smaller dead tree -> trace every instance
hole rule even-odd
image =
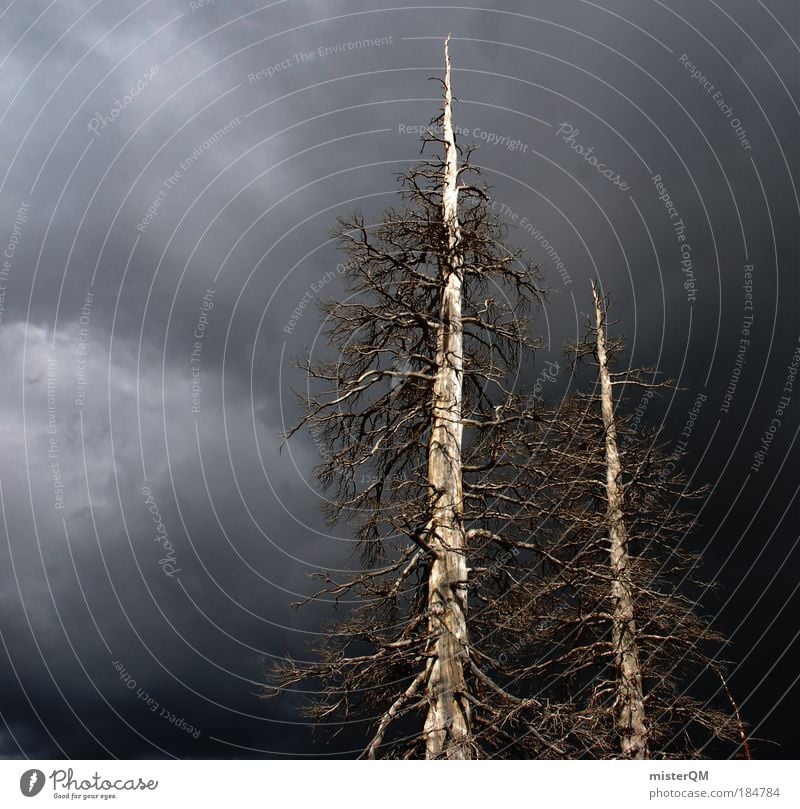
[[[641,759],[648,757],[648,748],[641,668],[636,637],[636,624],[633,605],[627,530],[625,525],[623,479],[618,447],[613,395],[613,385],[606,346],[605,312],[598,285],[592,280],[592,290],[595,316],[596,358],[600,388],[601,409],[605,439],[607,522],[610,561],[612,620],[612,641],[618,680],[617,700],[618,722],[622,756],[626,758]]]
[[[530,593],[531,609],[541,615],[537,646],[530,653],[538,659],[528,667],[572,707],[575,721],[593,741],[589,750],[583,740],[571,740],[576,755],[632,758],[697,756],[715,739],[727,742],[739,740],[742,728],[718,693],[725,666],[717,657],[723,639],[704,618],[696,598],[707,586],[695,579],[700,557],[686,549],[694,523],[693,504],[704,498],[705,489],[692,489],[679,467],[681,453],[668,451],[657,433],[638,424],[625,408],[625,398],[614,391],[637,390],[654,394],[655,389],[671,387],[647,369],[613,370],[624,341],[608,336],[607,304],[593,283],[593,310],[585,339],[570,348],[576,362],[594,371],[594,390],[569,396],[550,417],[547,435],[535,448],[536,465],[547,483],[537,494],[532,530],[542,570],[540,591]]]

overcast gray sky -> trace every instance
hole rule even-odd
[[[308,303],[336,293],[337,254],[328,237],[337,216],[359,207],[369,220],[397,201],[395,175],[419,158],[418,130],[438,112],[443,38],[450,31],[459,140],[481,145],[475,156],[515,245],[528,245],[554,292],[533,328],[547,340],[537,362],[558,358],[562,341],[575,335],[594,276],[613,294],[634,363],[656,365],[683,387],[673,398],[648,406],[647,418],[676,442],[698,400],[702,404],[688,444],[691,472],[714,487],[695,540],[707,559],[703,573],[723,586],[706,604],[731,640],[732,684],[746,719],[763,739],[761,757],[796,756],[797,688],[797,477],[800,382],[790,387],[797,348],[799,22],[795,0],[622,0],[530,2],[500,0],[488,8],[436,4],[222,0],[207,3],[178,0],[6,0],[0,15],[0,364],[0,480],[4,539],[0,543],[0,756],[11,757],[342,755],[360,738],[356,727],[333,748],[311,734],[292,705],[255,699],[265,661],[289,653],[302,659],[327,610],[289,608],[313,589],[308,573],[354,564],[347,530],[324,531],[311,470],[320,455],[309,436],[298,435],[279,456],[280,432],[299,415],[290,388],[304,385],[291,360],[320,348],[318,317]],[[561,381],[545,393],[558,400]]]

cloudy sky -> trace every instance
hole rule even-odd
[[[0,308],[0,503],[3,517],[0,545],[0,757],[210,757],[347,755],[360,739],[355,727],[331,746],[304,724],[292,702],[266,703],[256,697],[264,666],[284,654],[303,659],[328,609],[290,607],[313,590],[307,574],[353,565],[348,533],[323,529],[312,471],[320,451],[302,434],[279,454],[281,431],[299,415],[291,391],[304,385],[292,359],[322,350],[315,310],[298,306],[336,293],[336,252],[328,238],[336,217],[358,207],[371,219],[396,201],[395,175],[420,158],[417,133],[437,112],[443,37],[450,31],[460,141],[480,144],[476,157],[513,241],[541,263],[553,293],[534,327],[546,340],[537,362],[554,360],[588,308],[589,279],[597,276],[614,297],[633,363],[656,365],[682,387],[672,398],[648,404],[645,417],[676,442],[699,405],[688,445],[690,472],[713,487],[694,540],[705,559],[702,575],[721,584],[705,605],[730,641],[731,685],[761,757],[797,757],[798,667],[798,434],[800,415],[798,301],[800,15],[794,0],[499,0],[490,8],[436,4],[230,0],[4,0],[0,16]],[[545,393],[557,401],[564,380]]]

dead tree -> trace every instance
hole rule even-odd
[[[465,675],[469,652],[467,625],[467,564],[463,517],[462,469],[463,416],[462,412],[464,356],[462,314],[463,260],[458,212],[458,159],[452,124],[452,100],[448,43],[446,39],[442,137],[444,144],[444,169],[442,181],[442,218],[446,241],[444,254],[440,256],[442,290],[440,310],[436,332],[436,348],[430,432],[428,442],[427,474],[429,490],[429,519],[422,536],[431,553],[427,600],[428,630],[434,640],[431,668],[427,678],[428,705],[424,731],[427,758],[470,758],[471,712]]]
[[[604,454],[606,478],[607,525],[610,562],[610,580],[612,615],[612,641],[617,674],[617,697],[618,723],[622,756],[626,758],[643,759],[648,757],[648,746],[640,660],[636,638],[636,624],[632,599],[630,563],[624,513],[623,479],[618,447],[611,374],[606,346],[606,332],[605,315],[598,286],[592,280],[592,291],[595,317],[596,357],[600,388],[601,408],[605,441]]]
[[[632,758],[697,756],[716,739],[728,744],[741,739],[743,729],[718,688],[726,667],[718,657],[724,640],[703,616],[697,599],[706,586],[695,577],[700,558],[686,548],[695,522],[693,505],[705,496],[704,488],[692,488],[680,468],[681,451],[669,451],[659,433],[637,423],[625,405],[624,390],[650,391],[671,386],[649,369],[613,370],[624,341],[609,336],[605,301],[593,283],[593,309],[585,339],[570,348],[575,359],[594,373],[590,389],[566,398],[548,419],[547,434],[530,446],[539,477],[548,481],[532,496],[528,514],[541,572],[526,594],[528,611],[539,618],[535,642],[528,650],[531,662],[520,667],[520,676],[536,677],[570,705],[574,722],[583,728],[584,738],[565,738],[572,755]]]
[[[514,582],[528,575],[514,538],[516,510],[528,494],[504,490],[517,462],[506,463],[505,450],[536,429],[536,416],[523,397],[508,387],[524,355],[534,348],[525,314],[540,299],[538,272],[520,253],[503,247],[504,228],[492,211],[486,189],[474,184],[469,149],[460,150],[453,135],[450,63],[445,43],[444,105],[423,141],[423,149],[441,149],[442,157],[428,157],[400,177],[402,205],[371,226],[358,214],[340,222],[336,234],[347,257],[344,299],[324,304],[328,341],[337,354],[332,360],[302,363],[310,384],[300,427],[309,428],[326,452],[317,474],[329,497],[328,520],[352,524],[359,540],[361,569],[339,579],[327,576],[315,597],[349,601],[346,616],[331,626],[311,666],[287,661],[271,674],[271,694],[313,683],[316,692],[307,715],[332,726],[360,719],[370,726],[364,756],[462,759],[496,755],[563,756],[559,713],[523,689],[508,672],[514,661],[497,662],[508,630],[504,621],[516,622]]]

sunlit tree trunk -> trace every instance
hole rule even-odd
[[[597,284],[592,282],[595,315],[602,415],[605,433],[605,453],[608,538],[610,547],[611,599],[613,614],[612,637],[617,675],[616,707],[622,754],[624,758],[644,759],[649,757],[641,668],[636,639],[636,625],[630,585],[628,539],[625,523],[621,469],[614,412],[611,376],[606,348],[605,313]]]
[[[428,451],[428,474],[431,514],[426,540],[433,553],[428,582],[428,623],[433,642],[433,660],[427,685],[429,706],[425,722],[426,758],[470,759],[470,714],[465,677],[467,658],[467,569],[463,520],[462,465],[463,332],[462,327],[462,263],[458,214],[458,164],[452,121],[449,53],[445,41],[445,92],[443,116],[443,139],[445,143],[445,163],[442,193],[442,215],[446,231],[447,251],[440,264],[443,280],[440,320],[437,336],[436,377],[433,387],[432,419]]]

